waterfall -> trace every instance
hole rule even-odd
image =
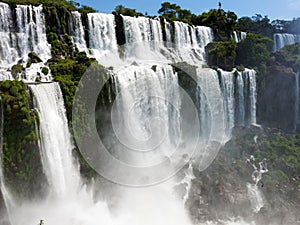
[[[256,125],[256,101],[257,96],[256,83],[256,72],[253,70],[247,69],[241,72],[236,71],[236,70],[229,72],[219,69],[219,74],[221,89],[223,94],[224,100],[224,108],[225,112],[226,124],[227,135],[231,135],[231,129],[236,125],[245,126]]]
[[[274,45],[274,51],[277,51],[284,47],[284,46],[289,45],[291,45],[300,42],[300,35],[298,34],[281,33],[277,33],[273,35]]]
[[[82,21],[81,14],[77,11],[73,11],[72,14],[70,25],[70,34],[74,43],[80,52],[81,51],[88,53],[87,46],[85,39],[85,35],[83,26]]]
[[[0,33],[1,37],[0,42],[0,66],[3,67],[11,66],[21,59],[27,59],[29,52],[34,52],[39,55],[41,59],[45,61],[50,58],[50,47],[47,41],[46,34],[44,16],[42,10],[43,10],[42,6],[35,7],[33,6],[18,5],[15,10],[16,12],[16,21],[14,21],[12,17],[13,13],[11,8],[6,3],[0,3]]]
[[[109,59],[115,61],[118,57],[118,50],[116,37],[115,26],[114,16],[110,14],[94,13],[89,13],[88,16],[89,40],[90,46],[89,46],[92,51],[94,56],[99,60],[104,63],[103,58],[107,57],[109,62]]]
[[[244,76],[249,79],[249,86],[247,87],[249,91],[250,105],[250,120],[249,120],[247,125],[255,125],[256,123],[256,111],[257,95],[256,78],[256,74],[255,70],[245,69],[247,70],[243,71],[243,76]]]
[[[220,72],[221,87],[224,98],[224,107],[226,123],[226,127],[227,135],[230,136],[231,132],[231,130],[234,126],[234,110],[235,105],[234,90],[234,73],[232,72],[230,72],[219,70]]]
[[[28,85],[33,94],[34,98],[34,104],[39,113],[40,123],[40,128],[41,144],[40,148],[43,167],[49,184],[49,188],[55,196],[64,197],[73,193],[75,197],[80,184],[80,178],[78,166],[74,161],[72,154],[72,150],[73,146],[71,140],[71,136],[68,129],[68,125],[65,113],[64,103],[61,91],[58,83],[48,83],[50,84]]]
[[[207,139],[210,137],[213,127],[212,120],[215,116],[212,114],[219,113],[223,113],[223,97],[221,91],[218,78],[217,71],[210,69],[197,69],[197,77],[198,81],[197,92],[197,103],[199,112],[200,122],[200,126],[201,134],[202,138]],[[221,123],[220,124],[219,130],[221,133],[224,132],[223,126],[225,121],[217,121]],[[214,138],[222,140],[222,135]],[[222,107],[217,107],[220,103]]]
[[[233,31],[233,36],[232,37],[235,41],[236,42],[238,43],[239,42],[243,39],[246,38],[247,34],[247,32],[235,31]]]
[[[170,65],[163,66],[159,65],[156,67],[156,71],[152,70],[150,65],[140,65],[138,66],[132,66],[121,70],[116,78],[116,84],[120,92],[119,96],[116,100],[117,107],[117,114],[113,118],[121,118],[120,122],[116,123],[115,131],[121,133],[118,136],[123,145],[136,149],[151,149],[156,147],[157,155],[151,155],[150,162],[144,162],[144,154],[135,156],[125,155],[130,160],[134,159],[138,163],[152,163],[165,157],[170,157],[181,141],[182,128],[180,114],[181,102],[177,76]],[[122,135],[121,131],[129,131],[126,135]],[[151,133],[154,128],[155,132]]]
[[[106,66],[122,66],[127,63],[144,60],[167,62],[171,62],[186,61],[191,64],[202,64],[204,60],[204,49],[207,44],[213,40],[213,32],[211,28],[202,26],[191,26],[181,22],[175,22],[174,32],[171,24],[165,21],[164,26],[166,38],[166,43],[163,42],[163,29],[159,18],[134,17],[122,16],[124,27],[126,45],[118,47],[116,37],[116,28],[115,19],[112,14],[92,13],[88,14],[89,51],[84,40],[84,32],[80,14],[77,12],[73,12],[70,24],[71,29],[70,33],[74,43],[80,51],[85,51],[91,56],[96,58],[100,63]],[[174,43],[172,36],[175,32]]]
[[[248,194],[252,207],[252,209],[254,213],[258,213],[263,206],[264,206],[266,202],[265,198],[263,194],[259,189],[258,185],[262,178],[263,174],[268,172],[267,166],[266,163],[266,159],[264,159],[256,165],[256,159],[251,154],[251,157],[246,161],[251,164],[254,170],[251,177],[254,182],[254,184],[247,183]]]
[[[125,49],[125,56],[127,60],[153,60],[166,61],[160,50],[164,48],[162,28],[160,23],[159,18],[151,19],[143,17],[136,17],[122,16],[124,24],[125,37],[126,41]]]
[[[237,95],[236,95],[238,99],[237,102],[238,106],[238,110],[234,112],[237,112],[236,123],[237,125],[241,126],[245,126],[245,101],[244,90],[245,86],[244,85],[244,81],[243,77],[241,73],[238,73],[236,79],[236,83]]]
[[[208,43],[213,41],[212,31],[210,28],[201,26],[194,27],[182,22],[174,21],[175,30],[174,35],[175,48],[177,49],[179,57],[181,61],[185,61],[192,64],[196,64],[202,61],[204,61],[205,47]]]
[[[10,6],[4,3],[0,3],[0,80],[9,80],[13,79],[7,69],[9,69],[20,60],[24,60],[24,66],[28,58],[28,54],[32,52],[36,53],[41,59],[45,63],[51,56],[50,46],[47,41],[46,35],[45,22],[42,6],[19,5],[14,9],[11,9]],[[24,79],[30,81],[35,81],[38,70],[42,76],[41,68],[44,64],[42,63],[32,69],[27,68]],[[15,9],[15,21],[12,15],[14,15],[14,11]]]

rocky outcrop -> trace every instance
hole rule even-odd
[[[295,102],[296,98],[295,93],[295,76],[292,70],[284,66],[278,65],[268,66],[268,70],[264,80],[262,91],[259,96],[258,103],[259,101],[258,114],[258,123],[268,127],[274,127],[289,131],[293,130],[294,125],[295,111]]]
[[[275,184],[275,178],[271,178],[274,171],[278,169],[276,165],[272,161],[271,157],[267,158],[269,172],[263,175],[262,181],[257,184],[257,189],[262,195],[264,204],[262,208],[256,212],[253,207],[247,184],[255,185],[251,177],[253,170],[252,165],[247,160],[252,154],[259,158],[259,151],[265,151],[269,154],[269,150],[264,147],[266,143],[274,143],[271,141],[282,135],[279,130],[264,130],[258,127],[252,127],[250,128],[236,128],[233,132],[233,137],[221,150],[219,154],[211,166],[205,172],[200,172],[194,169],[195,178],[192,180],[192,184],[186,204],[192,219],[197,223],[208,221],[227,221],[233,218],[243,218],[246,222],[255,221],[255,224],[260,225],[299,224],[300,218],[298,214],[300,207],[299,203],[300,191],[300,181],[299,177],[289,176],[288,180],[279,182]],[[279,152],[277,157],[281,157]]]

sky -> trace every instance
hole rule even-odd
[[[268,16],[271,20],[278,19],[282,19],[289,20],[300,17],[300,0],[171,0],[111,0],[77,0],[80,4],[90,6],[94,8],[99,12],[107,13],[111,13],[117,5],[122,5],[129,8],[133,8],[142,13],[146,12],[150,15],[158,15],[157,11],[161,7],[161,3],[167,1],[178,4],[183,9],[188,9],[197,15],[209,10],[213,8],[218,8],[218,2],[220,1],[222,4],[222,8],[226,11],[230,10],[235,12],[239,17],[246,16],[250,17],[256,14],[260,14],[263,16]]]

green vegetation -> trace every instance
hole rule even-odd
[[[115,15],[119,15],[121,14],[125,16],[130,16],[134,17],[143,16],[143,14],[139,12],[138,12],[134,9],[126,8],[123,6],[122,5],[118,5],[118,7],[117,5],[112,13]]]
[[[227,41],[232,38],[231,37],[232,33],[235,28],[237,17],[235,13],[230,11],[226,12],[222,9],[213,9],[208,12],[205,12],[198,16],[193,19],[192,22],[195,25],[209,26],[213,29],[216,41]]]
[[[285,134],[277,130],[265,129],[262,133],[256,129],[245,129],[235,132],[235,138],[225,145],[227,150],[234,154],[232,155],[240,160],[242,155],[254,155],[258,162],[266,158],[269,172],[263,176],[263,181],[268,185],[272,185],[269,187],[274,187],[275,184],[283,185],[290,181],[293,178],[299,177],[300,165],[300,134]],[[253,136],[258,136],[256,144],[253,140]]]
[[[208,66],[219,67],[226,70],[230,70],[235,66],[256,68],[262,74],[266,73],[268,64],[278,64],[287,65],[295,70],[300,67],[300,44],[285,47],[279,52],[272,54],[273,41],[266,37],[271,37],[279,24],[285,24],[286,29],[291,29],[291,23],[279,22],[271,24],[269,18],[258,15],[251,18],[247,17],[238,18],[234,12],[224,10],[220,7],[198,15],[175,4],[164,2],[158,12],[161,16],[169,21],[182,21],[192,25],[210,26],[213,30],[216,42],[209,44],[206,48]],[[86,53],[77,50],[68,34],[71,11],[76,10],[81,12],[85,24],[86,14],[96,11],[90,7],[82,6],[74,1],[54,0],[3,0],[11,5],[21,4],[44,5],[47,38],[52,47],[51,51],[52,57],[48,62],[55,82],[59,82],[64,98],[68,120],[72,122],[72,109],[76,88],[83,74],[88,70],[100,76],[104,76],[107,82],[103,89],[97,102],[97,110],[110,107],[110,97],[114,98],[111,82],[108,78],[108,71],[93,59],[87,57]],[[38,117],[36,112],[32,111],[24,83],[16,81],[0,82],[0,94],[4,107],[4,166],[8,184],[13,185],[14,189],[24,193],[30,192],[31,187],[38,185],[37,179],[42,175],[37,144],[36,123],[38,124]],[[253,144],[253,139],[237,143],[249,154],[253,154],[259,159],[268,158],[271,172],[265,178],[276,184],[287,182],[293,176],[299,174],[299,160],[300,138],[296,135],[274,135],[262,142],[260,146]],[[195,73],[195,67],[183,62],[172,65],[178,76],[179,83],[196,102],[197,83],[189,76]],[[123,31],[123,22],[119,14],[130,16],[143,16],[143,14],[133,9],[118,5],[112,13],[116,15],[117,37],[119,46],[125,43],[125,37]],[[234,30],[248,31],[247,37],[239,43],[235,43],[231,37]],[[80,156],[81,171],[84,175],[89,176],[93,175],[93,171]],[[27,67],[42,60],[34,53],[28,53],[29,60]],[[12,74],[14,78],[25,69],[21,64],[17,64],[12,67]],[[105,123],[104,118],[96,118],[98,129]],[[50,69],[43,67],[41,73],[48,74]],[[99,82],[96,78],[90,82]],[[151,68],[156,71],[156,65]],[[85,125],[84,120],[81,125]],[[297,19],[293,23],[297,23]]]
[[[241,41],[238,45],[237,51],[237,55],[236,64],[239,65],[241,64],[247,67],[253,67],[251,68],[257,67],[258,69],[261,73],[265,73],[266,68],[266,64],[271,54],[273,47],[274,42],[270,39],[261,35],[249,33],[246,38]]]
[[[234,29],[236,24],[237,17],[235,13],[230,11],[226,12],[222,8],[217,9],[213,9],[208,12],[205,12],[199,15],[192,14],[190,10],[183,9],[179,6],[175,4],[172,4],[168,2],[161,3],[161,8],[157,11],[161,16],[170,21],[180,21],[195,25],[207,26],[211,27],[214,31],[215,35],[215,39],[219,41],[225,41],[229,40]]]
[[[17,64],[13,66],[12,65],[12,69],[11,73],[14,79],[16,79],[18,74],[22,72],[24,69],[22,65],[21,64]]]
[[[165,2],[161,4],[161,8],[158,11],[159,14],[166,19],[170,21],[174,21],[177,20],[181,21],[192,24],[192,19],[195,15],[190,12],[192,11],[189,10],[181,9],[181,7],[175,4],[172,4],[168,2]]]
[[[31,65],[31,64],[35,63],[39,63],[43,61],[38,57],[40,56],[38,56],[33,52],[32,52],[28,54],[28,61],[26,66],[28,69]]]
[[[232,41],[224,42],[215,42],[211,43],[206,46],[207,60],[208,65],[211,66],[215,66],[221,68],[225,70],[232,70],[235,65],[236,54],[237,44],[235,41],[231,40]]]
[[[206,48],[207,62],[209,66],[214,67],[219,67],[226,70],[230,70],[234,67],[240,66],[241,68],[246,67],[255,68],[262,74],[266,74],[266,66],[271,54],[273,47],[273,41],[270,39],[261,35],[250,33],[248,33],[246,38],[245,38],[239,43],[235,43],[233,40],[225,42],[215,42],[208,44]]]
[[[300,69],[300,43],[299,43],[292,45],[288,45],[281,49],[280,51],[273,54],[280,63],[280,64],[289,66],[290,67],[297,71]]]
[[[31,109],[25,84],[19,81],[5,81],[0,83],[0,95],[2,100],[4,115],[4,126],[3,149],[4,171],[7,184],[18,194],[30,195],[39,185],[39,179],[42,173],[40,163],[40,159],[38,147],[38,139],[36,131],[39,119],[37,113]]]
[[[270,19],[267,16],[263,17],[259,14],[257,14],[251,18],[247,17],[243,17],[238,19],[236,26],[236,29],[241,31],[253,33],[258,34],[271,38],[273,38],[273,34],[276,32],[276,28],[270,23]]]

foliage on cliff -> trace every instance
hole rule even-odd
[[[226,70],[231,70],[233,67],[242,65],[246,67],[257,68],[261,73],[265,73],[266,68],[266,64],[270,57],[273,46],[273,41],[270,39],[261,35],[250,33],[239,43],[235,43],[233,40],[226,42],[215,42],[208,44],[206,48],[206,52],[207,62],[209,66],[214,67],[219,67]]]
[[[256,16],[248,17],[243,17],[239,18],[236,24],[236,29],[241,31],[253,33],[258,34],[271,38],[273,38],[273,35],[276,31],[276,27],[271,23],[269,18],[266,16],[264,17],[259,14],[254,15]]]
[[[5,81],[0,83],[0,94],[2,101],[4,118],[3,151],[4,170],[6,181],[13,191],[14,191],[18,194],[30,195],[38,188],[42,174],[41,168],[41,164],[38,146],[38,137],[36,132],[39,121],[37,113],[33,110],[31,108],[28,95],[25,84],[20,81]]]
[[[286,66],[294,69],[294,71],[299,71],[300,67],[300,43],[295,43],[297,44],[289,45],[288,45],[283,48],[278,52],[274,53],[273,55],[279,63]]]
[[[112,13],[115,15],[119,15],[121,14],[125,16],[129,16],[134,17],[143,16],[143,14],[139,12],[138,13],[135,9],[127,8],[122,5],[118,5],[118,7],[117,5]]]
[[[269,58],[273,48],[273,41],[270,39],[261,35],[249,33],[245,39],[241,40],[241,41],[238,45],[237,51],[237,55],[236,64],[239,65],[241,64],[248,67],[257,67],[260,71],[260,72],[264,73],[265,71],[266,64]]]
[[[225,145],[225,148],[230,152],[231,156],[237,159],[241,159],[243,155],[253,155],[259,161],[266,159],[269,172],[263,176],[263,180],[270,189],[275,185],[283,185],[290,181],[293,182],[298,179],[298,184],[300,184],[300,179],[299,175],[300,167],[300,138],[299,134],[283,134],[280,130],[255,128],[254,127],[249,129],[243,128],[237,128],[233,134],[234,138]]]
[[[228,70],[232,70],[235,65],[236,54],[237,44],[235,41],[231,40],[232,41],[224,42],[213,42],[207,45],[205,49],[206,49],[207,59],[207,63],[209,66],[223,68],[221,69]]]

